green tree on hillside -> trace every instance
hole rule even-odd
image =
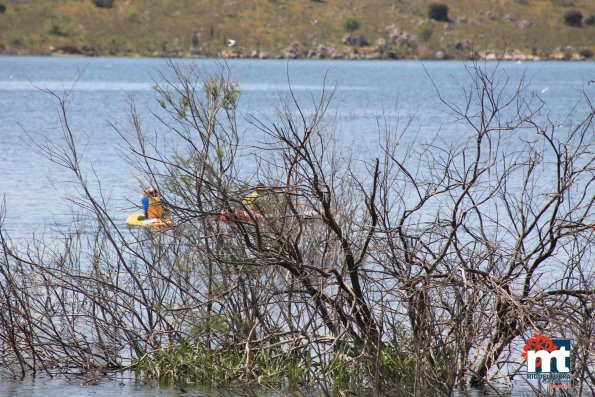
[[[359,29],[360,25],[359,21],[358,21],[355,19],[348,19],[344,22],[343,26],[345,31],[351,33]]]
[[[581,12],[576,10],[571,10],[573,11],[569,11],[564,14],[564,20],[566,25],[574,27],[578,27],[582,26],[582,22],[583,16]]]
[[[433,34],[433,26],[429,23],[425,23],[421,25],[420,24],[418,31],[418,35],[419,39],[425,42],[429,41],[431,38]]]
[[[449,21],[448,14],[448,6],[444,4],[440,3],[431,3],[428,7],[428,17],[437,21],[442,21],[447,22]]]

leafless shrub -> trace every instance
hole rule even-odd
[[[71,170],[81,189],[80,204],[96,216],[96,232],[65,236],[63,247],[36,242],[17,249],[2,232],[3,253],[0,269],[0,361],[18,371],[115,370],[134,368],[141,374],[175,382],[191,381],[214,384],[236,382],[273,388],[298,386],[322,391],[371,390],[378,395],[397,388],[405,393],[448,394],[455,388],[509,380],[520,374],[522,363],[514,346],[534,332],[573,338],[574,386],[582,392],[593,391],[593,212],[593,106],[586,100],[586,111],[558,126],[544,117],[540,100],[525,97],[523,80],[516,88],[499,81],[503,75],[471,64],[468,68],[471,87],[464,91],[464,104],[442,100],[464,132],[456,144],[436,138],[404,148],[399,144],[409,125],[387,133],[376,158],[361,160],[337,146],[325,115],[334,91],[326,89],[311,111],[304,109],[296,99],[281,106],[276,121],[251,120],[267,138],[247,156],[255,167],[252,174],[243,172],[234,110],[240,95],[223,68],[220,74],[205,77],[197,68],[184,69],[172,63],[175,80],[156,86],[165,113],[155,114],[176,143],[171,149],[160,146],[144,131],[132,101],[130,127],[114,125],[137,160],[135,164],[163,194],[175,220],[175,228],[157,233],[127,233],[112,220],[101,198],[94,197],[81,169],[73,132],[69,126],[64,98],[56,95],[63,113],[64,143],[38,142],[38,149],[56,163]],[[261,183],[259,199],[249,204],[242,199]]]

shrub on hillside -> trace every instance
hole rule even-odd
[[[353,19],[349,19],[345,21],[343,25],[344,30],[351,33],[360,28],[360,24],[357,20]]]
[[[589,26],[595,26],[595,15],[591,15],[585,19],[584,23]]]
[[[431,3],[428,7],[428,17],[437,21],[442,21],[447,22],[449,21],[448,14],[448,6],[444,4],[440,3]]]
[[[68,36],[67,32],[63,30],[62,26],[57,22],[53,21],[51,21],[48,27],[48,32],[50,35],[61,36],[59,37],[64,37]]]
[[[584,48],[579,51],[579,55],[584,58],[589,59],[593,57],[593,52],[588,48]]]
[[[583,16],[581,12],[576,10],[571,10],[573,11],[567,11],[564,15],[564,20],[565,24],[569,26],[578,27],[582,26],[582,22]]]
[[[114,4],[114,0],[92,0],[96,7],[101,8],[112,8]]]
[[[423,23],[423,24],[419,26],[418,33],[418,37],[421,41],[425,42],[429,41],[433,34],[433,26],[429,23]]]
[[[5,5],[1,3],[0,4],[0,14],[4,13],[6,10],[6,5]]]

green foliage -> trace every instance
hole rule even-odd
[[[386,378],[389,379],[396,384],[405,385],[410,385],[414,384],[415,380],[416,369],[418,365],[418,360],[415,354],[411,351],[407,351],[403,349],[404,346],[399,343],[391,343],[386,345],[379,356],[380,364]],[[411,346],[404,345],[406,348],[410,348]]]
[[[360,27],[360,22],[355,19],[348,19],[344,21],[343,26],[344,30],[350,33],[351,33],[359,29]]]
[[[353,357],[347,356],[343,357],[339,356],[334,361],[330,367],[331,378],[333,386],[338,389],[348,388],[365,384],[366,375],[372,369],[367,365],[366,361]]]
[[[237,82],[228,81],[221,76],[214,76],[205,81],[203,86],[207,100],[211,105],[220,103],[223,108],[227,110],[231,110],[236,108],[240,93]]]
[[[432,3],[428,5],[428,17],[433,20],[440,21],[449,22],[448,13],[448,6],[444,4],[440,3]]]
[[[140,16],[140,15],[139,11],[135,8],[131,8],[126,11],[126,17],[130,20],[134,22],[139,22]]]
[[[351,346],[335,351],[334,359],[322,365],[320,371],[330,373],[333,387],[337,390],[348,389],[357,393],[367,393],[366,386],[376,382],[380,390],[389,391],[400,390],[404,392],[413,389],[413,385],[423,386],[425,381],[420,374],[430,369],[434,376],[439,378],[442,383],[447,384],[452,377],[452,363],[455,355],[450,348],[446,347],[431,365],[425,360],[409,334],[402,330],[396,330],[392,340],[383,344],[378,351],[373,351],[360,347]]]
[[[194,340],[199,340],[201,336],[210,333],[221,334],[228,333],[230,328],[225,317],[219,314],[203,312],[198,314],[191,314],[192,322],[192,327],[190,330],[190,334]]]
[[[248,384],[265,386],[294,385],[308,377],[309,357],[304,354],[296,354],[279,349],[267,349],[257,350],[253,353],[232,347],[216,349],[210,349],[199,343],[192,343],[184,338],[176,342],[134,358],[133,365],[139,378],[158,380],[160,383],[181,385],[196,384],[207,386],[214,386]]]
[[[424,23],[419,26],[418,31],[418,37],[421,41],[426,42],[430,40],[433,34],[434,30],[432,25],[428,23]]]
[[[112,37],[110,41],[108,42],[107,46],[107,50],[110,55],[114,55],[124,53],[130,52],[131,51],[129,42],[125,38],[119,37]]]
[[[175,70],[185,89],[173,90],[169,86],[157,84],[153,86],[159,106],[163,109],[172,117],[176,124],[193,125],[195,131],[205,139],[205,151],[196,151],[189,155],[180,153],[172,156],[172,162],[177,165],[164,181],[166,188],[172,195],[184,200],[190,195],[197,198],[202,202],[209,202],[212,198],[203,184],[197,184],[196,175],[200,175],[202,180],[208,185],[219,185],[222,193],[231,188],[228,183],[221,180],[222,170],[233,156],[233,143],[228,140],[225,134],[230,122],[233,124],[233,116],[239,100],[240,94],[238,83],[225,75],[225,71],[206,77],[202,75],[200,68],[192,68]],[[180,169],[193,171],[178,173]],[[199,125],[194,124],[199,120]]]
[[[564,15],[564,21],[566,25],[574,27],[578,27],[582,26],[582,23],[583,15],[580,11],[574,10],[570,10],[572,11],[567,11]]]
[[[595,15],[591,15],[585,19],[584,24],[590,26],[595,26]]]
[[[145,353],[142,357],[137,357],[134,362],[134,365],[138,371],[137,376],[154,379],[167,384],[190,384],[194,383],[211,384],[224,374],[219,372],[220,366],[213,361],[218,358],[215,355],[209,356],[201,345],[192,345],[186,340],[182,339],[176,343],[170,344],[154,351]]]
[[[1,3],[0,4],[0,14],[1,14],[5,13],[6,9],[6,5],[5,5]]]
[[[51,21],[48,29],[48,33],[51,35],[59,36],[61,37],[65,37],[69,35],[64,31],[59,23],[55,21]]]

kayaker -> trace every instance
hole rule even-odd
[[[155,218],[160,219],[164,219],[164,211],[163,204],[159,196],[157,189],[150,187],[147,193],[148,203],[147,214],[149,219]]]
[[[143,191],[141,201],[143,207],[144,215],[145,219],[155,219],[153,218],[162,219],[164,216],[164,212],[163,205],[159,196],[158,190],[152,187],[149,187]]]
[[[255,202],[261,195],[264,192],[265,188],[264,184],[260,183],[256,187],[254,191],[245,197],[243,198],[242,203],[244,206],[248,207],[254,212],[259,212],[259,209]]]
[[[141,202],[143,209],[144,218],[147,219],[148,219],[149,200],[148,195],[149,195],[148,192],[150,188],[143,190],[141,198]]]

